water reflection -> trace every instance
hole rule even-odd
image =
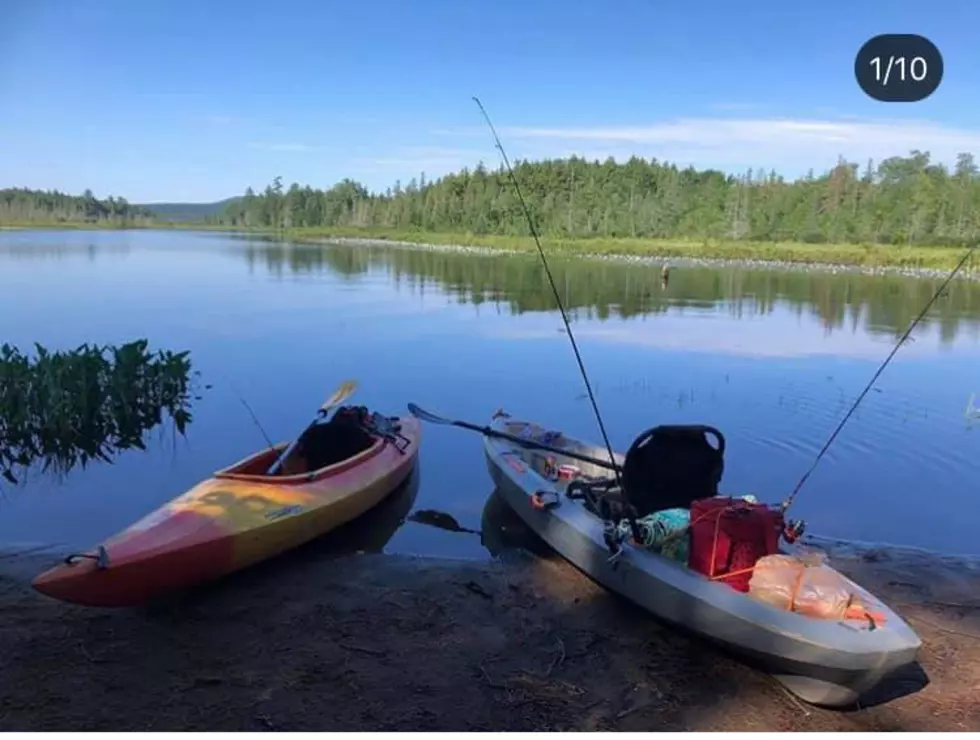
[[[306,557],[314,553],[335,554],[366,553],[382,553],[390,541],[406,521],[419,493],[421,477],[420,466],[417,465],[409,477],[377,506],[341,527],[297,550],[298,557]]]
[[[462,525],[451,515],[445,512],[429,509],[420,509],[413,512],[409,518],[413,522],[437,528],[446,531],[464,534],[481,534],[480,530],[475,530]]]
[[[554,558],[558,555],[510,508],[496,488],[487,498],[482,512],[481,523],[481,542],[491,556],[502,559],[513,553],[524,551],[543,558]]]
[[[564,303],[574,318],[604,321],[669,313],[684,319],[723,315],[742,320],[771,316],[782,307],[789,334],[779,334],[779,343],[792,333],[792,318],[811,317],[817,319],[827,338],[839,333],[879,335],[890,340],[898,339],[938,288],[942,280],[889,275],[729,268],[687,267],[672,270],[668,284],[657,267],[611,262],[552,259],[552,269]],[[478,306],[488,303],[515,314],[556,309],[541,262],[532,256],[500,256],[368,246],[266,244],[251,242],[240,250],[252,270],[260,266],[276,277],[332,272],[350,279],[380,273],[388,276],[397,289],[418,293],[437,288],[464,304]],[[955,279],[920,325],[922,332],[936,332],[940,345],[948,345],[959,339],[980,340],[980,283]],[[774,345],[772,325],[759,325],[759,332],[768,335],[770,340],[750,339],[751,348],[765,354],[765,344]],[[697,329],[718,332],[706,342],[714,347],[727,328],[702,322]]]
[[[975,393],[970,396],[966,406],[965,415],[969,423],[980,422],[980,406],[978,406],[976,394]]]
[[[510,555],[525,552],[541,557],[548,558],[557,557],[556,553],[512,510],[496,488],[486,499],[481,514],[479,529],[474,529],[461,525],[454,516],[441,511],[426,509],[420,509],[412,512],[408,517],[408,521],[461,535],[477,535],[480,543],[491,557],[505,559]]]
[[[309,409],[341,377],[358,377],[369,405],[397,412],[410,400],[453,417],[482,423],[499,407],[595,442],[596,426],[543,272],[534,258],[352,246],[293,245],[209,233],[60,234],[67,244],[88,241],[98,246],[95,261],[56,255],[63,263],[23,264],[2,249],[9,236],[0,234],[0,336],[20,346],[74,347],[83,342],[117,342],[148,334],[154,342],[190,349],[215,391],[202,400],[189,441],[174,451],[156,447],[71,476],[60,486],[37,480],[0,503],[0,542],[61,542],[84,548],[119,530],[263,442],[240,402],[243,395],[271,436],[286,438],[308,422]],[[554,260],[560,290],[573,308],[574,327],[614,446],[622,451],[639,431],[659,423],[709,423],[723,430],[730,441],[724,489],[774,502],[784,499],[901,332],[929,298],[938,280],[741,269],[674,268],[665,288],[659,267]],[[870,393],[805,488],[797,506],[813,532],[836,538],[895,542],[955,553],[980,552],[971,512],[979,473],[976,430],[969,431],[963,408],[977,385],[980,285],[958,281]],[[514,533],[479,524],[488,513],[486,468],[478,438],[453,429],[429,427],[419,455],[427,475],[411,508],[446,513],[460,529],[479,530],[481,535],[407,522],[382,538],[388,551],[482,558]],[[132,252],[99,251],[130,243]]]
[[[21,232],[11,231],[3,234],[3,239],[0,243],[0,259],[21,261],[56,260],[83,258],[91,262],[101,256],[123,256],[129,253],[131,248],[128,242],[106,243],[97,241],[80,234],[74,239],[65,239],[60,232],[51,232],[51,237],[38,239],[35,232]]]
[[[621,445],[651,422],[714,423],[734,440],[726,475],[725,489],[774,501],[784,499],[880,362],[939,287],[941,280],[828,272],[694,267],[674,268],[665,286],[659,266],[553,259],[552,269],[583,348],[604,415]],[[432,399],[453,416],[477,421],[499,405],[594,440],[594,425],[557,319],[545,272],[533,256],[507,256],[345,245],[249,244],[234,251],[258,275],[263,269],[277,281],[322,275],[360,286],[383,285],[403,295],[407,306],[470,306],[470,312],[455,310],[438,321],[439,335],[429,349],[438,354],[439,389],[422,384],[411,400]],[[800,512],[814,531],[845,533],[844,538],[885,540],[957,552],[975,551],[969,526],[950,518],[966,502],[978,471],[972,436],[964,434],[962,408],[980,347],[980,284],[958,279],[949,287],[851,421],[801,497]],[[942,479],[942,501],[924,509],[921,498]],[[472,399],[461,396],[465,377],[485,390]],[[420,338],[437,324],[418,318],[414,324]],[[501,549],[485,525],[483,538],[490,552]],[[576,411],[558,397],[566,392]]]

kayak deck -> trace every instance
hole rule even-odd
[[[417,419],[407,417],[389,419],[398,430],[398,440],[341,428],[332,421],[312,428],[285,462],[282,475],[269,476],[263,473],[287,447],[286,442],[256,453],[220,471],[104,542],[99,548],[41,574],[32,583],[37,590],[58,599],[93,606],[124,606],[138,604],[172,591],[206,582],[266,559],[325,534],[368,511],[398,487],[410,474],[416,463],[421,430]]]
[[[560,455],[532,450],[510,441],[487,436],[484,441],[488,467],[502,497],[528,525],[557,552],[597,582],[626,597],[659,618],[730,649],[764,668],[796,695],[810,703],[828,706],[847,706],[894,671],[916,660],[921,641],[900,617],[849,579],[855,593],[872,600],[885,617],[883,624],[875,626],[860,620],[818,619],[776,607],[705,576],[667,556],[626,541],[614,562],[604,538],[603,521],[580,499],[570,499],[563,493],[568,481],[544,476],[545,459],[551,457],[556,465],[575,465],[584,476],[610,479],[610,471]],[[541,441],[552,446],[607,460],[608,451],[543,429],[537,425],[498,416],[491,423],[493,430]],[[543,508],[532,500],[534,492],[547,494],[558,506]]]

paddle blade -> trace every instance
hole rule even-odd
[[[441,417],[435,415],[421,408],[416,404],[412,403],[408,403],[408,409],[411,414],[417,418],[423,421],[435,424],[446,424],[451,422]]]
[[[352,379],[343,382],[337,389],[324,403],[320,408],[320,412],[326,412],[332,408],[342,403],[354,393],[357,388],[357,381]]]

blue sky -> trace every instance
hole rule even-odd
[[[0,184],[123,195],[132,201],[213,200],[263,186],[275,176],[323,188],[348,175],[376,190],[424,172],[429,179],[480,161],[499,162],[471,95],[481,95],[512,159],[570,155],[627,157],[632,154],[733,171],[764,167],[792,176],[832,166],[839,153],[857,162],[922,149],[949,163],[958,151],[980,151],[978,92],[980,4],[975,0],[825,0],[817,4],[776,0],[677,2],[662,0],[372,0],[346,1],[156,0],[7,0],[0,4]],[[931,38],[945,55],[945,79],[933,97],[915,104],[882,104],[866,98],[853,80],[853,56],[868,37],[885,32],[921,33]]]

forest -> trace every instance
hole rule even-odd
[[[626,162],[588,160],[575,158],[515,163],[515,172],[541,235],[570,238],[632,238],[891,245],[956,246],[980,236],[980,171],[972,154],[960,154],[953,169],[932,161],[929,153],[915,150],[906,157],[897,156],[861,165],[842,160],[830,171],[789,181],[772,171],[750,170],[737,176],[714,170],[702,170],[634,157]],[[506,170],[479,166],[429,181],[423,173],[406,184],[397,182],[383,193],[372,193],[356,181],[345,179],[326,190],[294,184],[285,189],[279,177],[258,194],[249,188],[242,197],[231,202],[212,222],[238,228],[294,229],[313,228],[371,228],[421,232],[513,236],[528,235],[527,224]]]
[[[13,224],[24,223],[63,224],[102,224],[123,226],[149,223],[154,215],[144,208],[129,204],[125,198],[109,196],[105,199],[98,199],[87,189],[82,196],[74,196],[55,191],[44,191],[21,188],[0,189],[0,223]]]

